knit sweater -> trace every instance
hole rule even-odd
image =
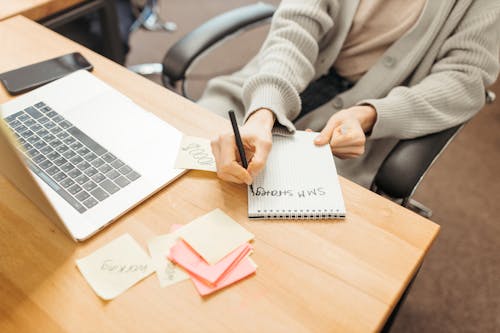
[[[377,120],[367,141],[365,153],[358,158],[345,160],[336,159],[337,171],[342,175],[366,187],[370,186],[377,169],[398,141],[430,134],[465,122],[481,109],[485,101],[485,87],[493,83],[499,72],[500,26],[500,0],[429,0],[416,24],[389,48],[373,66],[352,88],[295,122],[301,108],[300,94],[311,81],[327,73],[337,58],[348,34],[359,0],[283,0],[274,16],[269,33],[258,54],[241,70],[231,75],[218,77],[210,81],[199,103],[222,116],[230,108],[236,111],[240,121],[244,121],[259,108],[268,108],[276,114],[277,126],[283,126],[292,133],[296,128],[320,131],[333,113],[350,106],[367,103],[373,105],[377,112]]]

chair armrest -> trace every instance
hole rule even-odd
[[[463,125],[459,125],[440,132],[413,139],[401,140],[393,149],[381,165],[374,179],[374,186],[378,192],[389,196],[394,199],[406,199],[410,198],[421,180],[431,165],[454,137]]]
[[[269,18],[274,14],[275,7],[269,4],[261,3],[255,4],[235,9],[214,17],[183,37],[172,46],[166,54],[163,60],[163,77],[164,83],[172,83],[184,78],[186,71],[196,57],[216,43],[243,28]]]

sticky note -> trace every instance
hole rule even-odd
[[[138,282],[152,273],[154,268],[150,258],[134,239],[128,234],[124,234],[86,257],[76,260],[77,266],[84,277],[97,295],[105,300],[110,300],[116,297]]]
[[[156,271],[161,287],[165,287],[187,279],[189,278],[189,275],[168,259],[171,247],[174,246],[179,239],[178,233],[172,232],[168,234],[155,237],[147,242],[150,254],[152,258],[153,265]]]
[[[203,138],[188,136],[184,136],[181,142],[176,160],[174,166],[175,168],[186,169],[193,169],[211,171],[216,172],[216,166],[215,159],[211,151],[210,140]]]
[[[232,284],[256,272],[257,265],[247,256],[241,261],[219,281],[217,283],[215,286],[210,286],[197,279],[196,277],[192,276],[192,280],[196,288],[200,295],[204,296],[214,292]]]
[[[212,265],[216,263],[238,247],[254,238],[254,235],[248,231],[235,221],[219,209],[215,209],[209,213],[200,217],[183,227],[180,231],[180,237],[208,263]]]
[[[193,275],[207,284],[214,285],[220,279],[230,270],[234,268],[241,260],[247,256],[252,249],[251,245],[247,243],[240,246],[235,250],[214,265],[210,265],[206,262],[183,241],[178,241],[171,249],[169,257],[172,261],[181,266]]]

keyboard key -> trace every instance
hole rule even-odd
[[[16,132],[21,133],[29,129],[24,125],[20,125],[16,127],[15,126],[15,131],[18,131]]]
[[[75,198],[82,202],[83,201],[84,201],[90,197],[90,193],[89,195],[86,191],[80,191],[79,193],[75,195]]]
[[[19,115],[17,119],[20,121],[24,122],[30,119],[31,119],[28,114],[24,113],[23,113]]]
[[[52,122],[53,121],[49,121],[45,123],[44,126],[45,128],[50,129],[51,129],[57,126],[56,123]]]
[[[78,184],[82,185],[89,181],[90,180],[86,175],[83,175],[79,176],[79,177],[75,179]]]
[[[52,118],[58,115],[57,112],[56,112],[52,110],[48,112],[47,111],[46,116],[47,116],[51,118]]]
[[[67,129],[71,127],[72,127],[72,125],[69,121],[65,120],[64,120],[60,122],[59,123],[59,127],[60,125],[63,129]]]
[[[76,141],[73,137],[69,137],[63,140],[65,144],[70,145],[76,142]]]
[[[43,116],[43,114],[41,113],[33,107],[29,107],[23,110],[27,113],[32,117],[36,119],[37,119]]]
[[[56,140],[50,142],[51,146],[54,147],[54,148],[59,146],[63,144],[61,141],[56,139]]]
[[[56,150],[58,152],[62,154],[63,153],[69,150],[69,149],[70,148],[65,145],[61,145],[57,147]]]
[[[90,150],[88,148],[84,147],[83,147],[77,151],[81,156],[85,156],[86,154],[90,153]]]
[[[84,156],[85,160],[86,160],[90,162],[96,159],[97,157],[97,155],[91,152],[91,153],[88,154]]]
[[[44,138],[51,133],[48,133],[50,132],[46,130],[46,129],[42,129],[38,131],[37,130],[37,134],[41,137]]]
[[[140,178],[140,174],[135,171],[132,171],[132,172],[126,175],[126,176],[129,180],[133,181],[139,178]]]
[[[29,137],[29,138],[26,140],[30,143],[34,145],[35,144],[38,142],[43,142],[39,137],[34,135],[34,136]]]
[[[24,121],[24,125],[30,127],[31,129],[31,125],[32,126],[36,123],[35,120],[34,120],[30,118],[28,116],[26,121]]]
[[[103,156],[102,157],[105,161],[109,163],[113,162],[116,158],[117,157],[112,154],[108,152],[109,153],[107,153]]]
[[[131,172],[132,170],[129,166],[125,165],[119,169],[120,173],[123,173],[121,174],[125,175]]]
[[[46,106],[47,105],[43,102],[39,102],[35,104],[35,107],[40,108],[42,108]]]
[[[120,160],[118,159],[114,161],[110,164],[115,168],[118,169],[124,165],[126,165]]]
[[[77,150],[83,147],[83,145],[82,144],[78,142],[75,142],[69,146],[76,151]]]
[[[52,152],[46,155],[47,158],[51,160],[54,160],[60,157],[60,155],[55,151]]]
[[[41,168],[45,170],[46,169],[54,165],[53,164],[53,163],[48,160],[46,160],[42,162],[39,165]]]
[[[122,188],[130,184],[130,181],[125,178],[124,176],[120,176],[113,181]]]
[[[67,160],[65,158],[61,157],[59,158],[54,160],[53,163],[58,166],[62,166],[63,164],[67,163]]]
[[[64,172],[68,172],[74,169],[74,167],[71,163],[68,163],[64,164],[61,168]]]
[[[27,151],[28,155],[32,158],[36,157],[36,156],[40,155],[40,152],[38,150],[34,149],[31,149]]]
[[[18,120],[14,120],[10,122],[9,123],[10,127],[13,129],[17,127],[22,125],[22,123]]]
[[[47,107],[42,108],[40,111],[44,112],[42,113],[47,113],[53,110],[51,108],[47,106]]]
[[[87,168],[91,167],[90,163],[89,163],[85,161],[80,163],[77,166],[78,169],[82,170],[82,171],[87,169]]]
[[[105,176],[103,174],[99,173],[91,177],[94,182],[98,183],[102,182],[105,178]]]
[[[64,118],[60,115],[58,115],[54,117],[53,116],[52,120],[58,123],[64,120]]]
[[[70,161],[74,164],[76,165],[77,164],[82,162],[83,160],[84,159],[80,156],[76,156],[70,159]]]
[[[67,175],[62,172],[60,172],[54,176],[54,179],[58,182],[59,182],[67,178]]]
[[[98,158],[96,159],[91,162],[92,166],[96,167],[97,168],[101,166],[106,163],[100,158]]]
[[[44,116],[39,118],[38,117],[38,121],[40,124],[44,124],[49,121],[49,118]]]
[[[91,177],[98,173],[98,170],[92,167],[87,169],[86,169],[84,173],[88,176]]]
[[[27,138],[35,134],[30,130],[26,130],[28,131],[25,131],[22,133],[21,134],[22,137]]]
[[[80,192],[81,190],[82,192],[82,188],[78,185],[76,184],[74,185],[69,188],[68,187],[68,192],[74,195]]]
[[[91,191],[97,187],[97,184],[91,181],[88,182],[83,185],[83,188],[88,191]]]
[[[89,209],[95,206],[98,202],[97,200],[91,197],[89,198],[82,203]]]
[[[68,133],[64,132],[60,132],[62,133],[57,134],[57,137],[61,140],[65,140],[65,139],[70,137]]]
[[[60,182],[60,184],[65,188],[67,188],[75,184],[75,183],[71,178],[67,178]]]
[[[58,134],[65,133],[61,131],[64,131],[59,127],[54,127],[50,129],[50,132],[53,134]]]
[[[98,187],[96,188],[90,192],[97,200],[102,201],[109,197],[109,195],[102,189]]]
[[[79,129],[76,127],[72,127],[67,131],[88,147],[99,156],[102,155],[106,153],[106,149],[105,149],[95,141]]]
[[[40,154],[40,155],[37,156],[33,158],[33,161],[37,164],[41,163],[47,160],[44,156]]]
[[[111,179],[114,179],[120,176],[120,175],[116,170],[112,170],[107,173],[106,174],[107,177]]]
[[[42,129],[42,126],[39,124],[34,124],[34,125],[30,127],[32,131],[36,132]]]
[[[41,153],[46,155],[47,154],[48,154],[53,151],[52,147],[51,147],[47,145],[46,146],[40,149],[40,151]]]
[[[76,154],[74,151],[70,150],[69,150],[65,152],[64,151],[63,156],[68,159],[69,159],[77,155]]]
[[[106,164],[102,166],[99,169],[99,171],[103,172],[101,173],[106,173],[110,171],[111,170],[112,170],[111,166],[110,166]]]
[[[75,169],[70,170],[72,171],[67,172],[68,176],[73,177],[71,178],[75,178],[83,174],[82,173],[80,170],[79,170],[75,168]]]
[[[113,194],[117,192],[120,188],[111,181],[107,179],[100,183],[100,186],[104,188],[108,193]]]
[[[55,165],[47,169],[46,170],[47,173],[52,176],[59,172],[59,168]]]

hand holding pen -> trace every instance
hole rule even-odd
[[[242,150],[245,156],[242,157],[236,143],[236,132],[234,130],[229,130],[221,134],[211,142],[212,151],[216,160],[217,172],[218,177],[226,181],[237,183],[245,183],[250,185],[255,177],[264,167],[272,145],[272,129],[274,122],[274,116],[270,110],[262,109],[253,113],[241,127],[236,127],[240,136]],[[245,166],[243,160],[246,160],[247,164]]]

